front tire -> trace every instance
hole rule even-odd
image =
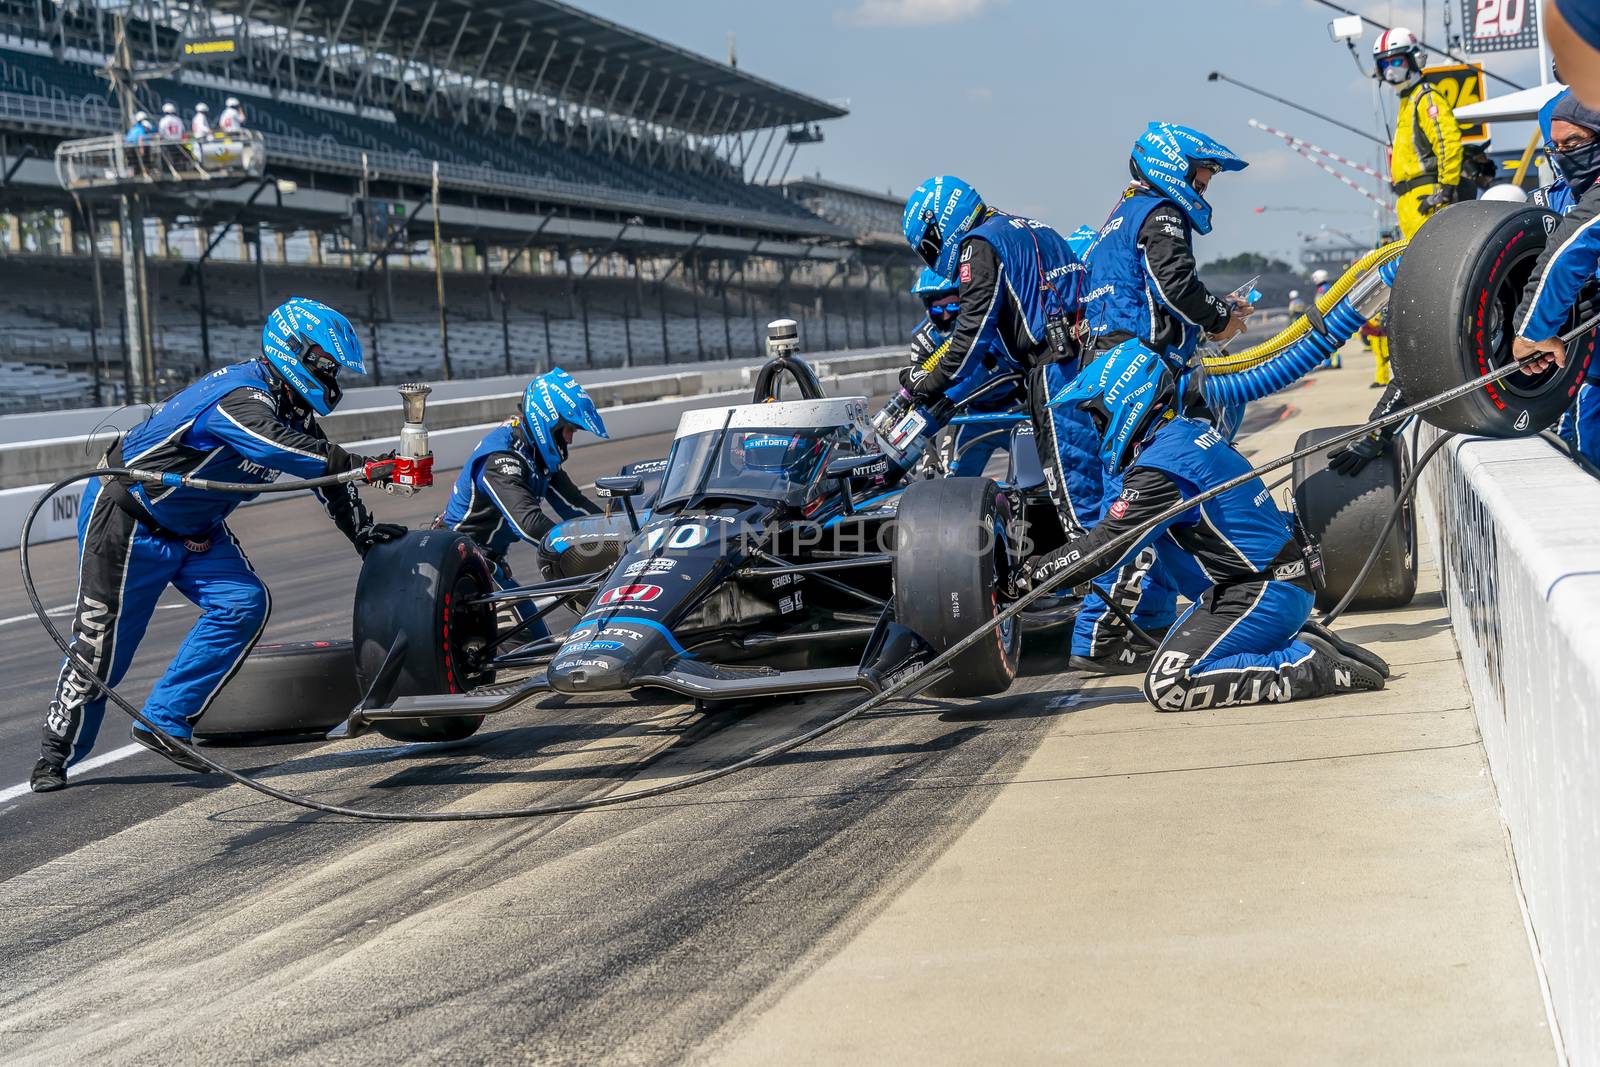
[[[946,650],[980,626],[991,622],[999,612],[998,584],[1010,564],[1004,503],[994,482],[986,478],[953,478],[914,482],[902,496],[899,505],[894,554],[894,603],[896,620],[921,636],[937,653]],[[1009,688],[1017,672],[1021,646],[1021,622],[1013,618],[950,662],[951,675],[931,690],[935,695],[969,697],[1001,693]]]
[[[395,640],[403,633],[409,642],[391,696],[461,693],[493,682],[493,672],[475,668],[471,654],[494,639],[496,628],[494,608],[467,602],[494,591],[490,565],[468,538],[450,531],[416,530],[392,542],[374,545],[365,557],[356,592],[353,631],[357,680],[365,694]],[[379,721],[373,725],[383,736],[400,741],[452,742],[472,735],[484,721],[481,715]]]
[[[1410,469],[1405,440],[1397,434],[1383,454],[1369,462],[1355,476],[1345,476],[1327,469],[1328,449],[1296,460],[1293,466],[1294,506],[1307,530],[1321,544],[1325,588],[1317,594],[1316,606],[1323,611],[1333,608],[1353,586],[1359,572],[1395,506],[1402,506],[1401,517],[1389,532],[1380,555],[1348,610],[1379,610],[1403,607],[1414,598],[1417,581],[1417,531],[1412,500],[1400,505],[1400,492]],[[1355,427],[1337,426],[1306,431],[1296,440],[1296,450],[1325,441]]]

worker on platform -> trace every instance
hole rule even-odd
[[[196,142],[208,139],[212,136],[212,127],[210,122],[208,105],[202,101],[194,105],[194,111],[191,121],[191,136]]]
[[[166,142],[181,142],[186,128],[175,104],[169,101],[162,104],[162,116],[158,124],[158,129],[161,139]]]
[[[240,101],[235,97],[229,97],[226,101],[224,110],[219,117],[218,128],[225,134],[237,134],[245,129],[245,120]]]
[[[1409,240],[1429,216],[1455,200],[1462,173],[1463,153],[1459,127],[1449,101],[1422,76],[1425,51],[1414,33],[1398,26],[1381,34],[1374,47],[1377,76],[1397,90],[1400,102],[1390,157],[1391,187],[1397,197],[1396,210],[1403,237]]]
[[[142,146],[151,139],[155,131],[147,113],[141,110],[134,113],[131,124],[125,135],[125,143],[130,146]]]

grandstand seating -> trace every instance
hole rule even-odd
[[[816,220],[813,214],[775,190],[745,183],[735,174],[665,170],[630,162],[623,157],[583,151],[524,136],[519,138],[475,128],[470,131],[443,120],[405,114],[393,123],[339,111],[267,98],[236,89],[251,125],[265,133],[360,149],[397,152],[444,163],[488,167],[499,171],[756,211],[784,217]],[[86,64],[8,48],[0,41],[0,91],[72,102],[107,100],[106,83]],[[202,99],[218,110],[217,91],[159,78],[146,83],[148,109],[155,114],[160,101],[173,101],[187,114]],[[572,142],[580,146],[585,138],[574,136]]]

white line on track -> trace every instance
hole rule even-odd
[[[89,771],[96,769],[149,750],[136,743],[131,743],[117,749],[85,760],[71,768],[68,778],[76,778]],[[0,791],[0,805],[30,792],[30,785],[25,782]]]
[[[31,612],[30,613],[0,619],[0,627],[37,619],[37,615]],[[73,609],[73,603],[47,609],[47,614],[52,617],[69,614]],[[171,610],[193,606],[187,603],[169,603],[156,606],[156,610]]]

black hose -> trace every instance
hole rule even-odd
[[[410,813],[373,811],[329,804],[281,790],[217,763],[197,747],[169,737],[110,686],[99,682],[92,666],[80,656],[50,620],[33,581],[27,548],[33,523],[45,503],[64,487],[93,477],[122,476],[164,481],[161,475],[119,468],[101,468],[78,472],[55,482],[31,507],[22,524],[19,553],[24,588],[44,628],[68,658],[120,709],[211,769],[259,793],[310,810],[372,821],[397,822],[444,822],[500,820],[563,814],[622,804],[685,790],[738,772],[794,750],[899,697],[912,695],[933,680],[931,676],[979,641],[1071,578],[1098,572],[1092,568],[1189,509],[1299,459],[1357,439],[1516,373],[1519,365],[1509,364],[1393,413],[1261,465],[1188,499],[1173,504],[1138,528],[1114,538],[1028,591],[989,620],[917,669],[908,672],[862,702],[816,726],[722,767],[708,769],[668,783],[581,800],[516,808]],[[318,480],[221,488],[232,483],[207,483],[207,488],[245,493],[297,491],[323,482]],[[362,477],[359,471],[331,477],[346,482]]]
[[[1333,608],[1324,613],[1320,621],[1325,625],[1330,625],[1343,614],[1354,600],[1382,552],[1387,538],[1405,509],[1412,501],[1416,486],[1425,467],[1446,443],[1455,436],[1455,432],[1443,432],[1416,461],[1402,486],[1395,504],[1385,524],[1377,536],[1374,544],[1350,588]],[[1394,441],[1391,447],[1403,447],[1403,441]]]

